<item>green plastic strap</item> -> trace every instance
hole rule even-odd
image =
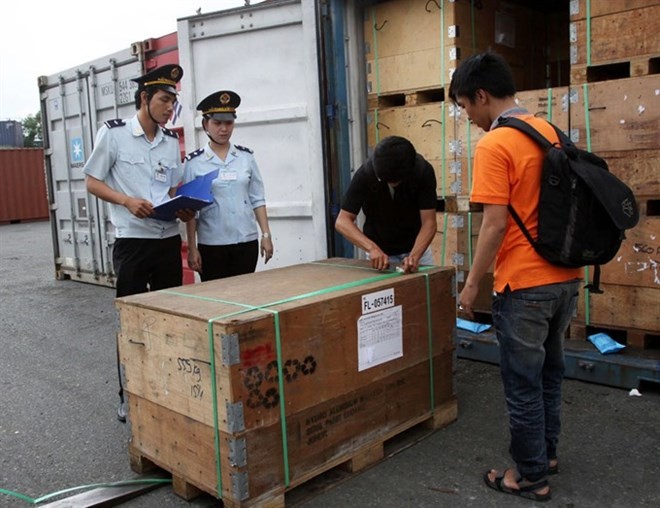
[[[584,82],[583,87],[584,103],[585,125],[585,134],[587,147],[587,151],[591,151],[591,141],[590,118],[589,107],[588,84]],[[584,292],[585,296],[585,324],[590,325],[590,290],[586,287]],[[585,280],[588,285],[589,282],[589,267],[585,265]],[[589,1],[587,5],[589,10]]]
[[[47,500],[72,492],[83,490],[88,490],[96,488],[121,487],[122,486],[138,484],[163,484],[172,482],[172,479],[138,479],[136,480],[129,480],[116,482],[91,484],[65,489],[55,492],[36,498],[32,498],[28,496],[5,489],[0,488],[0,494],[4,494],[26,502],[30,504],[38,504]]]
[[[441,246],[441,258],[440,260],[443,265],[445,263],[446,249],[447,238],[448,220],[448,213],[444,211],[443,216],[443,236]]]
[[[376,11],[375,7],[371,9],[372,25],[372,32],[374,55],[374,65],[376,81],[376,93],[377,97],[380,97],[380,88],[379,61],[378,44]],[[380,141],[379,126],[379,114],[378,116],[379,106],[377,102],[374,115],[376,144]]]
[[[586,22],[587,54],[586,56],[587,60],[587,66],[591,66],[591,0],[586,0]]]
[[[548,89],[548,104],[547,108],[548,110],[547,115],[548,121],[552,122],[553,110],[552,92],[552,88],[550,86]]]
[[[467,216],[468,214],[468,266],[470,267],[472,266],[473,256],[472,233],[472,212],[468,210]]]

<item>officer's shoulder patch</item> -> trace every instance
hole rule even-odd
[[[110,129],[126,125],[126,122],[122,119],[113,119],[109,120],[104,122],[104,123],[106,127]]]
[[[163,127],[162,126],[162,130],[165,135],[170,136],[176,139],[179,137],[177,133],[167,128]]]
[[[235,145],[235,147],[236,149],[250,153],[254,153],[252,149],[239,145]]]
[[[204,153],[204,148],[200,148],[190,153],[186,156],[184,160],[188,161]]]

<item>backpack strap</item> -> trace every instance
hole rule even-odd
[[[499,119],[496,129],[504,126],[513,128],[524,133],[535,141],[545,150],[547,150],[556,145],[552,143],[527,122],[515,117],[504,117]],[[553,125],[556,131],[560,131],[558,128]]]

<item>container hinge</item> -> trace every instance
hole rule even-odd
[[[247,457],[246,442],[245,438],[235,439],[229,440],[229,452],[228,457],[231,467],[243,467],[247,465]]]
[[[245,430],[244,414],[243,409],[243,402],[238,402],[234,403],[226,402],[227,416],[227,420],[228,428],[229,432],[239,432]]]
[[[238,335],[236,332],[231,334],[221,334],[222,358],[223,366],[228,366],[235,365],[240,363],[239,344]]]
[[[233,493],[234,498],[240,501],[246,500],[249,496],[248,483],[248,475],[247,471],[243,472],[231,473],[231,477]]]

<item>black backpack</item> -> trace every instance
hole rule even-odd
[[[514,128],[524,133],[538,143],[545,152],[543,164],[538,213],[538,238],[533,238],[512,206],[508,206],[509,212],[535,250],[545,259],[555,265],[569,267],[595,266],[592,283],[586,287],[595,293],[600,293],[600,265],[609,262],[616,254],[625,236],[624,232],[638,224],[639,212],[633,193],[629,187],[609,171],[607,163],[593,153],[577,148],[561,130],[552,124],[560,141],[559,145],[551,143],[527,122],[514,117],[506,117],[499,120],[497,127],[504,126]]]

